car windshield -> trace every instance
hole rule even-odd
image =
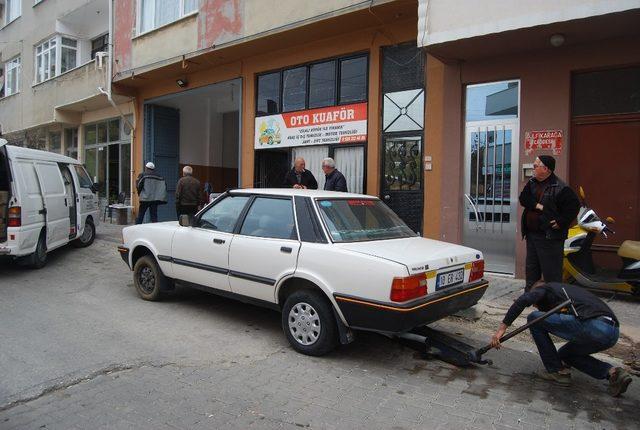
[[[412,237],[417,236],[395,213],[379,200],[373,199],[320,199],[318,204],[323,220],[329,231],[334,242],[355,242]]]

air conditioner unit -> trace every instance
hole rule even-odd
[[[103,69],[105,65],[105,59],[108,55],[108,53],[104,51],[98,51],[100,52],[96,52],[95,56],[97,68],[99,69]]]

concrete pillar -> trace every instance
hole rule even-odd
[[[77,130],[78,158],[83,164],[85,161],[85,153],[84,149],[85,145],[85,126],[84,124],[80,124]]]

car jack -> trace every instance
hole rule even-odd
[[[461,367],[471,366],[471,364],[492,365],[492,360],[481,357],[492,348],[490,343],[481,348],[476,348],[470,345],[452,337],[438,330],[423,326],[415,329],[410,332],[403,333],[396,336],[405,345],[421,353],[426,357],[434,357],[451,364]],[[532,321],[506,334],[499,339],[501,343],[513,337],[545,319],[551,315],[570,306],[572,302],[568,299],[541,315]]]

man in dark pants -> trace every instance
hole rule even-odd
[[[283,186],[289,188],[298,188],[315,190],[319,187],[313,173],[305,169],[306,164],[304,158],[298,157],[294,162],[294,167],[286,174]]]
[[[554,174],[555,160],[552,156],[542,155],[534,161],[534,176],[527,182],[518,199],[524,208],[522,219],[522,232],[527,244],[525,292],[529,290],[534,283],[544,277],[545,282],[561,282],[564,244],[568,234],[568,228],[576,217],[580,207],[580,202],[575,192]]]
[[[342,173],[336,169],[335,161],[331,158],[325,158],[322,162],[322,169],[325,174],[325,181],[324,190],[330,191],[334,191],[347,192],[347,186],[346,179]]]
[[[136,224],[143,224],[145,212],[149,209],[152,224],[157,222],[157,209],[159,204],[166,204],[166,184],[165,179],[155,173],[155,166],[153,162],[148,162],[145,166],[145,171],[137,177],[136,186],[140,203],[137,217],[136,218]]]
[[[202,189],[200,181],[192,176],[193,174],[193,168],[190,166],[183,166],[183,177],[179,179],[176,188],[175,196],[176,200],[176,210],[178,219],[183,213],[192,217],[197,213],[199,205],[202,203]]]
[[[625,392],[631,382],[631,376],[623,369],[597,359],[590,354],[608,349],[615,345],[619,336],[619,322],[612,310],[599,298],[579,286],[559,283],[549,283],[537,282],[530,291],[523,294],[511,305],[499,328],[490,341],[493,347],[500,348],[499,340],[505,333],[507,328],[523,311],[526,307],[533,305],[539,309],[528,316],[528,322],[532,321],[568,298],[573,302],[568,309],[561,311],[530,327],[530,331],[535,342],[546,371],[538,372],[539,377],[566,386],[571,383],[571,367],[597,379],[609,379],[608,391],[614,398]],[[568,341],[564,346],[557,350],[551,338],[550,333]]]

